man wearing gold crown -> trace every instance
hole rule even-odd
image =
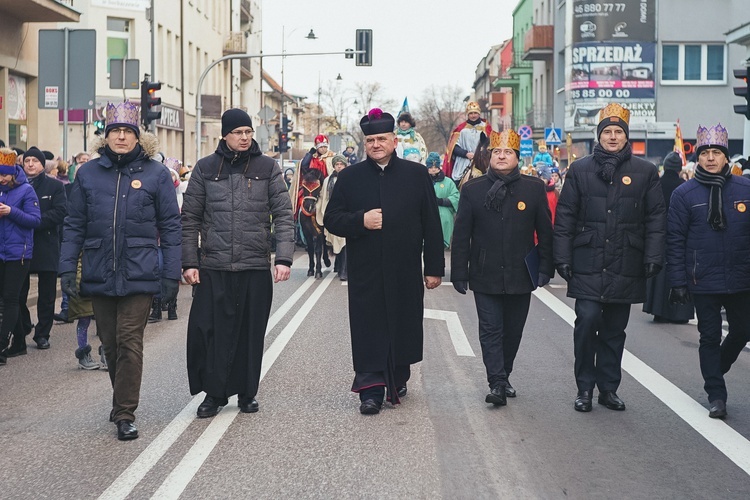
[[[143,363],[143,335],[153,296],[158,293],[168,302],[176,297],[181,276],[181,235],[180,214],[172,179],[163,164],[150,159],[158,150],[158,142],[153,134],[141,133],[138,126],[139,110],[132,102],[107,105],[105,135],[94,148],[100,156],[79,167],[68,204],[68,213],[65,219],[60,263],[61,289],[71,297],[83,296],[91,298],[113,390],[113,405],[109,420],[116,424],[118,440],[130,440],[138,437],[134,413],[138,407]],[[75,277],[79,259],[81,263],[80,286]],[[163,267],[159,265],[158,244],[163,252]]]
[[[597,143],[592,154],[578,160],[571,165],[557,205],[554,236],[554,259],[558,272],[568,283],[568,296],[575,298],[576,319],[574,329],[575,374],[578,392],[574,405],[575,411],[591,412],[594,386],[599,388],[598,403],[612,410],[625,410],[625,405],[616,392],[621,382],[621,365],[631,304],[644,302],[646,295],[646,278],[656,275],[662,267],[665,232],[665,206],[657,169],[654,165],[633,155],[628,139],[629,129],[629,111],[615,102],[600,110],[597,131]]]
[[[490,390],[484,401],[497,406],[506,405],[506,397],[516,397],[516,392],[509,380],[529,310],[531,293],[536,288],[547,284],[554,272],[552,253],[552,223],[543,180],[521,174],[518,167],[520,156],[520,138],[514,130],[506,129],[502,133],[492,132],[490,136],[490,167],[485,175],[470,180],[463,185],[460,197],[451,257],[451,280],[455,289],[463,295],[469,287],[473,290],[479,322],[479,337]],[[535,250],[535,233],[540,243]]]
[[[406,394],[411,365],[422,360],[423,338],[424,288],[433,289],[440,285],[444,270],[443,238],[436,197],[427,169],[415,163],[398,158],[395,152],[398,143],[394,132],[395,118],[376,107],[359,121],[365,138],[366,160],[341,171],[324,216],[324,226],[332,233],[346,238],[347,250],[349,313],[355,379],[351,389],[360,395],[360,413],[367,415],[379,414],[387,389],[388,399],[394,405]]]
[[[724,377],[750,338],[750,319],[745,310],[750,300],[750,261],[747,257],[747,244],[750,228],[750,181],[742,176],[732,175],[729,164],[728,131],[719,124],[709,128],[699,126],[695,151],[698,163],[694,177],[673,191],[668,215],[667,250],[668,276],[671,287],[669,300],[680,305],[686,303],[692,295],[698,320],[700,338],[699,355],[700,367],[709,404],[709,418],[722,418],[726,416],[727,390]],[[729,327],[727,336],[722,342],[722,306],[725,310]]]
[[[477,102],[472,101],[467,104],[466,110],[467,120],[456,127],[450,136],[443,167],[446,177],[452,178],[458,184],[471,164],[482,133],[488,138],[492,130],[489,123],[480,117],[481,108]]]

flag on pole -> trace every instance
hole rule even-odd
[[[675,135],[675,142],[674,149],[679,155],[682,161],[683,167],[687,163],[685,153],[683,141],[679,119],[677,119],[677,123]]]
[[[405,113],[409,113],[410,114],[409,106],[407,97],[405,97],[401,108],[397,115],[397,119],[401,114]]]

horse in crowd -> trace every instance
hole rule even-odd
[[[313,172],[306,173],[300,185],[298,207],[299,205],[299,220],[302,233],[305,240],[309,259],[309,268],[307,276],[315,276],[315,278],[322,278],[322,261],[328,268],[331,264],[326,246],[325,237],[323,229],[316,220],[316,205],[322,186],[318,176]]]

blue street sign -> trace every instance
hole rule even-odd
[[[519,127],[518,132],[519,136],[523,139],[531,139],[532,137],[532,128],[527,125],[523,125]]]
[[[557,145],[561,144],[561,128],[545,128],[545,132],[544,135],[546,144],[551,145]]]
[[[521,146],[520,153],[522,157],[529,157],[533,156],[533,139],[521,139]]]

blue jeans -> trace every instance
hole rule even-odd
[[[750,299],[750,292],[730,294],[694,294],[694,300],[698,322],[698,330],[700,335],[699,346],[699,357],[701,373],[704,379],[704,389],[707,393],[709,402],[720,400],[726,402],[727,392],[723,374],[728,372],[744,347],[750,339],[750,318],[744,310]],[[725,309],[727,320],[729,324],[729,332],[722,343],[722,322],[721,309],[722,305]]]
[[[506,385],[513,368],[515,358],[518,351],[530,304],[530,294],[513,295],[509,294],[486,294],[474,292],[475,303],[478,315],[479,331],[479,338],[488,382],[490,389]]]

